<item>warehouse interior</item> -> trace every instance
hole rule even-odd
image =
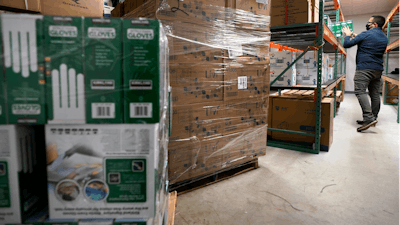
[[[400,224],[400,163],[399,0],[100,0],[1,0],[0,8],[0,225],[243,225],[343,225]]]

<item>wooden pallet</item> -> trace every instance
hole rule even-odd
[[[175,184],[171,184],[169,187],[170,190],[175,190],[179,195],[202,188],[215,183],[225,180],[238,175],[249,171],[258,168],[258,158],[252,160],[245,163],[233,166],[216,172],[211,174],[192,179],[185,181],[179,182]]]
[[[169,198],[168,215],[168,225],[174,225],[175,218],[175,214],[177,203],[177,193],[178,192],[174,191],[170,193],[169,194]]]

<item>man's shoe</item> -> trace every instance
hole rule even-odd
[[[358,125],[359,123],[360,125],[364,124],[364,121],[362,120],[358,120],[356,121]],[[375,118],[375,120],[376,120],[376,119]]]
[[[375,126],[377,122],[375,119],[374,121],[362,123],[364,124],[356,130],[359,132],[366,130],[371,127],[375,127]]]

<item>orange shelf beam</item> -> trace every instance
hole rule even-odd
[[[335,49],[338,49],[340,54],[344,54],[342,55],[347,56],[347,53],[343,46],[340,43],[333,33],[330,30],[326,24],[324,22],[324,39],[333,45]]]
[[[387,27],[389,22],[393,22],[392,21],[394,17],[399,11],[399,3],[397,3],[397,4],[392,10],[389,14],[386,19],[386,21],[382,29],[384,32]]]
[[[398,47],[399,47],[399,39],[395,41],[387,46],[386,52],[389,52]]]
[[[278,49],[280,51],[286,50],[287,51],[298,52],[302,52],[302,51],[297,49],[282,45],[272,42],[270,42],[270,47],[273,48]]]

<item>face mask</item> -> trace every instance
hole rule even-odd
[[[366,30],[370,30],[371,29],[369,23],[367,23],[366,26]]]

